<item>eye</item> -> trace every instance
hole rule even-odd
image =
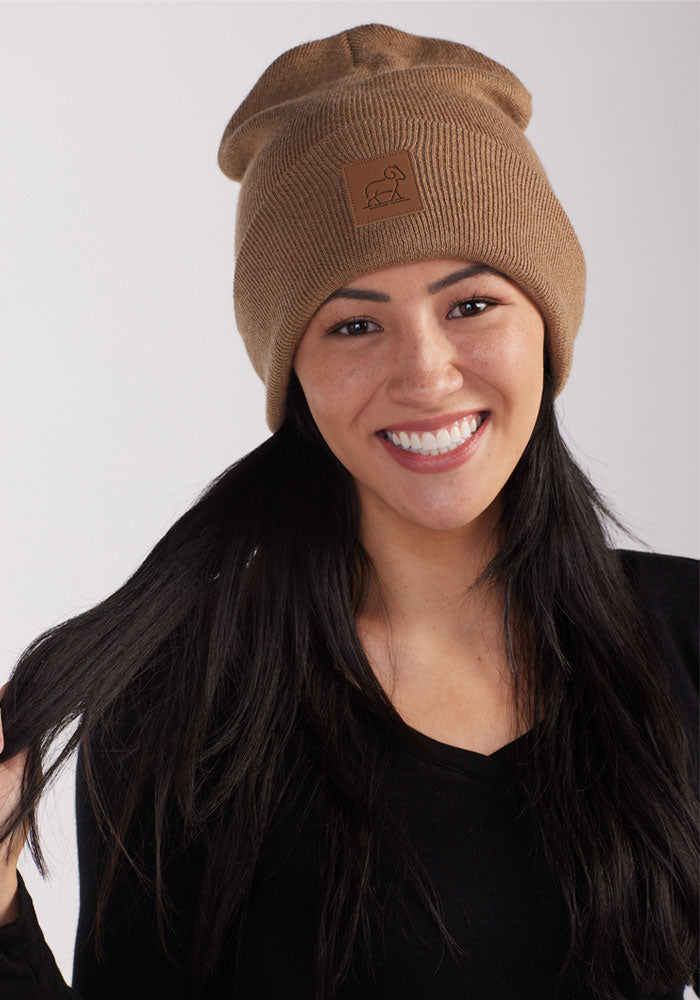
[[[356,316],[328,329],[327,334],[332,335],[336,334],[346,337],[360,337],[375,331],[367,330],[367,325],[378,327],[374,322],[364,317]],[[448,318],[450,312],[458,306],[468,307],[469,312],[451,318],[467,318],[471,316],[477,316],[484,312],[489,306],[498,304],[493,300],[483,296],[476,296],[466,300],[457,298],[451,305],[448,311]],[[348,328],[348,332],[343,332]]]
[[[490,305],[495,305],[495,301],[483,296],[478,296],[465,300],[459,299],[452,303],[448,311],[448,315],[455,307],[460,306],[469,307],[469,311],[465,314],[453,318],[467,318],[471,316],[481,315]]]
[[[369,324],[374,326],[378,326],[371,321],[363,317],[353,317],[352,319],[343,323],[330,328],[327,332],[329,334],[337,334],[348,337],[357,336],[362,336],[368,332],[374,332],[364,329],[353,329],[348,333],[343,333],[346,327],[350,328],[365,327]]]

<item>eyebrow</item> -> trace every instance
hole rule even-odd
[[[430,294],[434,294],[444,288],[461,280],[483,273],[492,274],[508,280],[507,276],[491,266],[484,264],[474,264],[454,272],[439,280],[428,285],[427,290]],[[358,299],[385,302],[391,301],[389,294],[373,290],[343,287],[333,292],[322,302],[321,306],[335,298]]]

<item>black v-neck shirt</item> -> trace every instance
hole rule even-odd
[[[366,716],[387,749],[386,793],[427,870],[442,902],[444,922],[468,955],[457,963],[445,949],[433,921],[410,884],[398,884],[394,855],[380,849],[376,872],[377,893],[388,902],[380,920],[371,927],[372,968],[359,956],[338,991],[338,1000],[507,1000],[595,1000],[583,969],[575,967],[558,992],[554,984],[568,946],[568,920],[564,900],[545,861],[542,843],[519,794],[516,772],[533,730],[489,755],[444,744],[406,725],[394,729]],[[92,928],[97,890],[94,859],[100,842],[79,767],[77,805],[81,903],[72,990],[63,981],[42,935],[29,894],[20,878],[20,919],[0,929],[0,999],[5,1000],[76,1000],[144,1000],[154,998],[185,1000],[183,970],[165,960],[159,948],[154,922],[137,884],[125,882],[109,901],[104,963],[98,966],[92,953]],[[303,811],[304,795],[300,789],[266,837],[242,939],[241,962],[235,978],[223,971],[207,1000],[312,1000],[318,875],[313,827]],[[691,559],[624,551],[623,562],[669,670],[673,700],[689,739],[698,773],[698,563]],[[192,851],[166,874],[171,897],[182,912],[174,934],[175,958],[184,961],[192,930],[204,859]],[[652,998],[630,982],[625,1000]],[[663,1000],[682,1000],[684,983],[663,994]]]

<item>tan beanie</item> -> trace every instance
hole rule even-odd
[[[411,34],[373,22],[290,48],[270,64],[229,121],[219,146],[218,163],[225,175],[242,183],[236,216],[234,296],[235,318],[250,358],[267,391],[267,424],[274,433],[285,419],[285,398],[294,351],[314,313],[331,292],[360,275],[397,264],[429,258],[460,258],[488,264],[511,278],[539,306],[544,318],[556,391],[561,391],[570,370],[573,342],[582,318],[585,293],[585,260],[578,240],[524,131],[531,117],[531,94],[506,67],[464,44]]]

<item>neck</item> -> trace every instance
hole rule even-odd
[[[360,539],[376,571],[377,581],[372,583],[360,616],[364,622],[383,622],[392,632],[397,631],[405,635],[431,635],[449,642],[468,639],[471,633],[483,634],[485,624],[496,616],[500,625],[504,595],[490,588],[468,591],[495,552],[499,514],[498,506],[494,504],[473,523],[450,530],[435,530],[407,521],[396,515],[377,517],[363,504]]]

